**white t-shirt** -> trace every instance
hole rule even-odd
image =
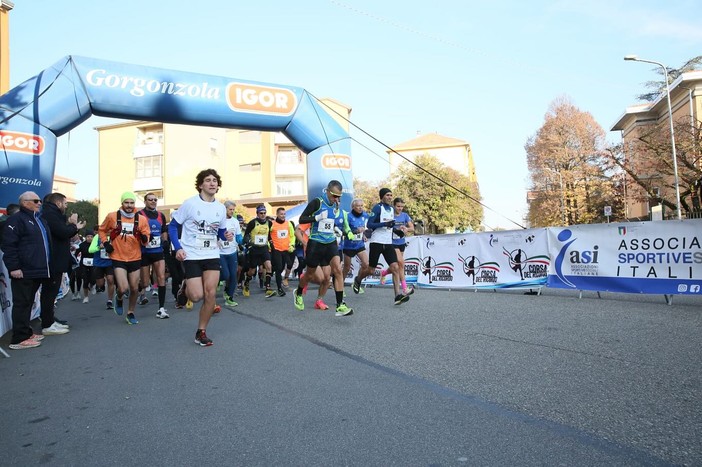
[[[237,235],[241,234],[241,230],[239,222],[235,216],[231,218],[227,218],[225,222],[225,228],[234,235],[234,239],[230,241],[219,240],[220,244],[220,255],[227,255],[235,253],[238,251],[238,246],[236,240]]]
[[[181,245],[186,254],[186,260],[218,259],[220,254],[218,239],[218,229],[226,223],[226,208],[220,201],[206,202],[197,195],[184,201],[180,208],[174,212],[172,218],[182,226],[182,232],[180,240]]]

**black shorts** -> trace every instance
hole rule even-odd
[[[404,253],[406,246],[406,244],[402,244],[400,245],[397,244],[393,245],[395,249],[400,251],[400,252]]]
[[[162,252],[150,253],[146,253],[142,252],[141,267],[149,266],[159,261],[165,261],[164,253]]]
[[[213,259],[187,260],[183,262],[185,273],[185,278],[188,279],[202,277],[202,273],[205,271],[212,270],[221,271],[221,264],[219,258],[215,258]]]
[[[270,252],[266,246],[262,248],[250,248],[248,254],[247,263],[248,269],[253,269],[260,265],[264,265],[265,261],[270,261],[271,257]]]
[[[272,269],[274,271],[282,271],[286,269],[292,269],[293,264],[295,259],[294,254],[287,251],[280,251],[275,249],[270,252],[271,257]]]
[[[365,246],[362,247],[358,249],[343,249],[343,254],[348,257],[352,258],[359,254],[360,252],[365,251]]]
[[[379,259],[381,254],[382,254],[387,264],[385,265],[388,266],[397,262],[397,255],[394,246],[390,244],[370,243],[369,252],[369,266],[374,269],[375,269],[378,264]]]
[[[106,266],[104,267],[94,266],[94,275],[95,279],[103,279],[107,276],[112,276],[114,275],[113,266]]]
[[[141,260],[131,261],[127,261],[129,262],[124,261],[112,260],[112,265],[113,269],[123,269],[127,271],[127,273],[138,271],[141,269]]]
[[[84,282],[87,287],[87,283],[94,281],[94,267],[81,265],[78,269],[78,275]]]
[[[310,239],[307,245],[305,259],[307,266],[314,268],[320,266],[329,266],[333,258],[339,254],[338,244],[334,241],[330,243],[321,243],[314,240]]]

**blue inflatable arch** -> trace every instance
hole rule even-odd
[[[42,196],[51,192],[56,160],[57,138],[79,125],[92,115],[169,123],[282,132],[307,155],[308,200],[320,195],[330,179],[340,180],[345,188],[341,206],[348,210],[353,193],[349,135],[318,103],[307,91],[301,88],[148,67],[74,56],[68,56],[0,97],[0,140],[3,156],[0,166],[0,208],[17,201],[21,193],[31,190]]]

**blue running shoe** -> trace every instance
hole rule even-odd
[[[121,299],[117,299],[117,294],[115,293],[113,302],[114,306],[114,310],[115,312],[118,316],[122,316],[124,311],[123,306],[123,300]]]
[[[133,325],[137,324],[139,323],[134,314],[132,313],[128,313],[125,319],[128,324]]]

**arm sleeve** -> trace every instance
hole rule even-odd
[[[288,222],[289,228],[289,244],[294,247],[296,243],[295,230],[294,223],[291,221]]]
[[[169,239],[173,248],[171,249],[175,252],[183,248],[182,247],[179,241],[178,232],[180,225],[175,219],[174,216],[168,226],[168,231]]]
[[[318,198],[313,199],[306,207],[299,219],[299,224],[307,223],[311,223],[315,222],[314,214],[321,206],[321,200]]]
[[[92,253],[92,254],[96,253],[100,250],[98,242],[99,242],[99,235],[95,235],[88,249],[88,253]]]
[[[369,217],[367,225],[368,229],[376,229],[384,226],[384,224],[380,222],[380,214],[381,206],[378,202],[373,208]]]

